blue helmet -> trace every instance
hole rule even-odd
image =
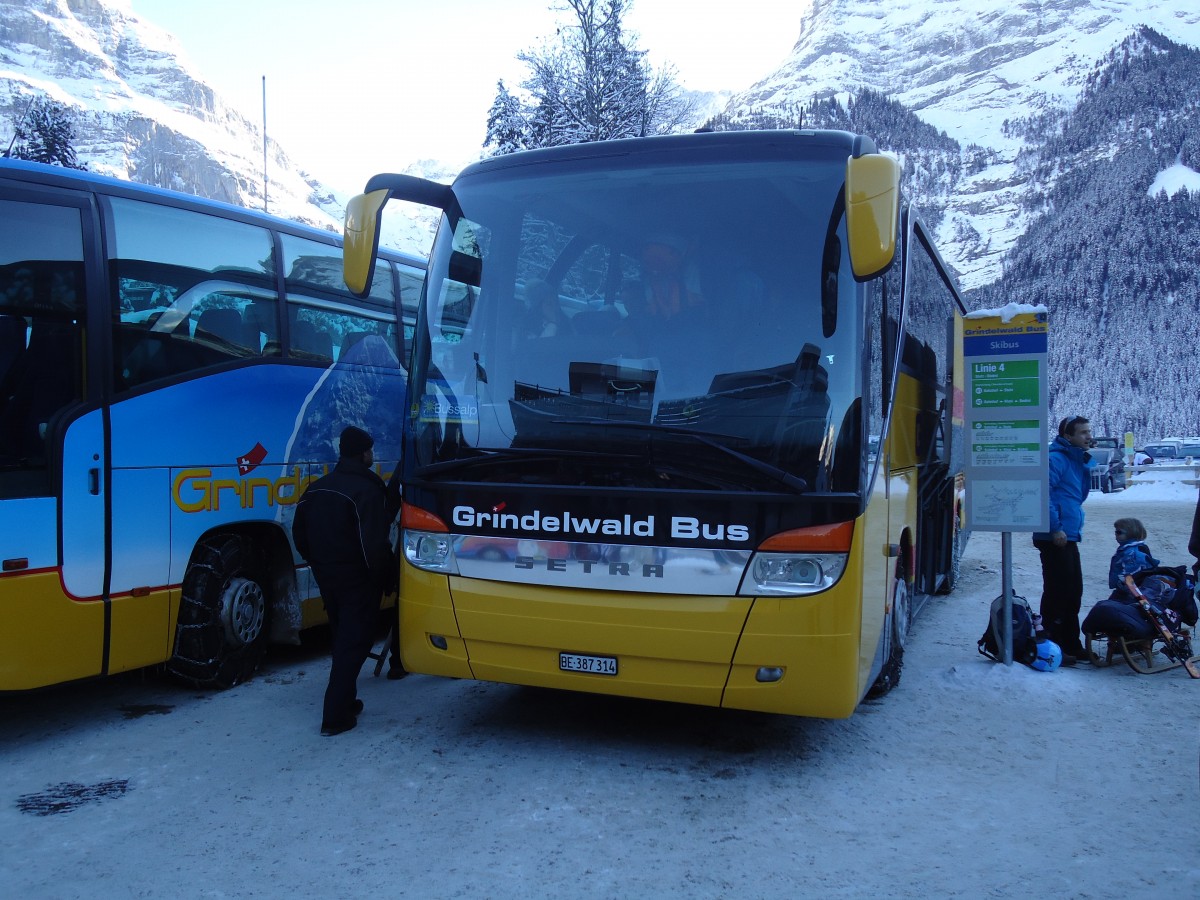
[[[1038,641],[1036,649],[1037,653],[1036,658],[1030,663],[1031,667],[1039,671],[1048,672],[1056,670],[1062,662],[1062,651],[1058,644],[1048,639],[1044,638]]]

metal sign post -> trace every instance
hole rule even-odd
[[[1002,532],[1002,590],[1004,614],[1004,663],[1012,664],[1012,585],[1011,532],[1047,532],[1049,525],[1047,418],[1048,376],[1047,367],[1048,319],[1046,308],[1012,304],[1001,309],[972,312],[965,319],[963,348],[966,377],[966,423],[968,450],[965,466],[966,498],[966,527],[970,530]]]

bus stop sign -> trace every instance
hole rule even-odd
[[[966,493],[966,527],[970,530],[1009,532],[1039,532],[1049,528],[1047,416],[1048,375],[1047,366],[1047,313],[1044,307],[1010,305],[999,310],[972,312],[965,318],[963,347],[966,376],[967,457],[965,467]]]

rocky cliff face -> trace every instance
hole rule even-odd
[[[1028,136],[1012,124],[1046,112],[1069,110],[1080,97],[1088,77],[1102,57],[1144,24],[1180,43],[1195,43],[1200,36],[1200,5],[1191,0],[1160,0],[1153,4],[1089,0],[897,0],[882,6],[873,0],[814,0],[792,52],[773,74],[731,100],[725,112],[733,120],[756,113],[798,109],[815,98],[842,97],[868,89],[888,95],[958,142],[964,155],[963,177],[948,188],[940,238],[945,252],[960,271],[964,285],[972,287],[993,281],[1000,274],[1002,258],[1029,223],[1027,198],[1031,190],[1045,190],[1046,184],[1033,185],[1020,157]]]
[[[168,33],[134,17],[125,0],[0,0],[0,140],[6,148],[29,97],[46,95],[75,113],[77,156],[94,172],[173,189],[258,210],[266,207],[270,213],[329,230],[340,230],[346,197],[295,166],[277,142],[266,140],[265,181],[262,127],[226,104],[189,64],[179,43]],[[385,235],[389,243],[422,252],[429,244],[428,223],[395,222],[397,233]]]

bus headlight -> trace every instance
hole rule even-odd
[[[447,574],[458,574],[457,560],[453,552],[451,538],[449,534],[406,529],[403,534],[405,559],[413,566],[422,570],[440,572]]]
[[[789,596],[813,594],[826,590],[836,583],[844,571],[848,554],[841,553],[780,553],[756,552],[752,558],[739,593],[743,595]]]

